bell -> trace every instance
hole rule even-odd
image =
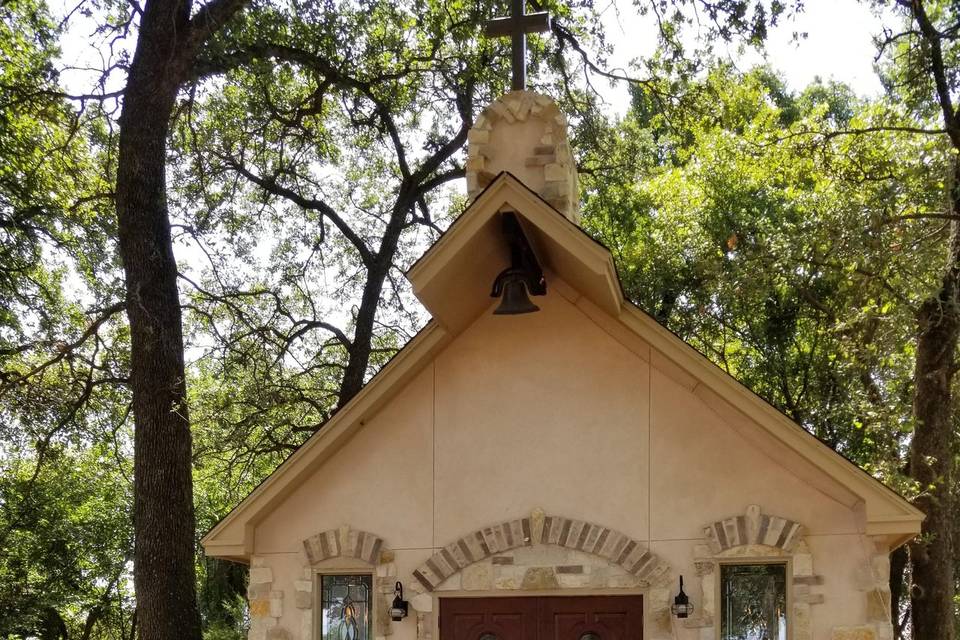
[[[501,303],[493,313],[496,315],[513,315],[536,312],[540,310],[539,307],[532,303],[528,296],[525,282],[522,278],[511,278],[503,282],[502,297]]]

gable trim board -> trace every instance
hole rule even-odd
[[[820,491],[844,505],[862,511],[866,535],[883,536],[893,549],[918,534],[924,514],[901,496],[802,428],[625,298],[610,252],[509,173],[501,173],[406,274],[415,292],[434,318],[351,400],[201,539],[207,554],[245,562],[253,552],[254,527],[340,447],[465,328],[493,306],[488,294],[489,283],[508,258],[499,231],[498,211],[515,210],[544,268],[550,286],[630,351],[692,392],[723,421]],[[450,296],[451,291],[473,286],[472,294]]]

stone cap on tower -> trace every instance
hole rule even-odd
[[[468,196],[471,201],[502,171],[511,173],[574,223],[579,224],[579,201],[577,173],[567,134],[567,120],[551,97],[525,90],[510,91],[485,108],[468,133],[468,155],[466,170]]]

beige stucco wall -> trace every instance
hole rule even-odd
[[[331,458],[254,529],[254,566],[273,604],[269,625],[255,621],[254,636],[302,637],[310,631],[315,610],[302,607],[312,571],[302,549],[305,538],[344,525],[382,537],[395,558],[377,569],[391,585],[394,572],[412,594],[414,570],[442,547],[475,530],[529,515],[535,509],[609,527],[644,543],[671,567],[664,584],[628,588],[663,600],[674,592],[677,574],[684,574],[695,606],[705,601],[693,559],[705,549],[704,525],[745,513],[748,504],[803,525],[815,579],[809,599],[809,638],[830,638],[835,627],[861,625],[867,620],[864,592],[883,577],[863,574],[878,551],[861,533],[857,514],[799,479],[729,426],[680,381],[625,348],[555,290],[535,301],[543,311],[523,316],[481,316]],[[709,626],[690,627],[647,610],[644,637],[713,638],[716,630]],[[413,640],[418,634],[416,615],[386,628],[398,640]],[[435,630],[433,616],[422,617],[420,636]],[[863,629],[873,634],[883,635],[883,624]],[[341,559],[337,567],[367,565]],[[463,590],[459,577],[445,586]]]

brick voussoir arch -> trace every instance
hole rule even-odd
[[[426,592],[432,592],[445,580],[470,565],[500,553],[535,544],[554,545],[599,556],[620,567],[644,582],[650,583],[669,571],[669,565],[649,550],[646,545],[622,533],[597,524],[559,516],[545,516],[541,519],[528,517],[508,521],[474,531],[445,546],[412,573]]]
[[[791,552],[804,537],[804,528],[801,524],[783,517],[761,513],[758,506],[752,505],[748,508],[747,513],[711,523],[704,528],[704,534],[711,549],[716,554],[738,546],[759,544],[780,549]]]
[[[303,545],[309,562],[313,565],[328,559],[338,557],[355,558],[372,565],[381,564],[381,554],[385,550],[384,541],[381,537],[368,532],[351,529],[345,526],[338,529],[332,529],[314,535],[304,540]]]

